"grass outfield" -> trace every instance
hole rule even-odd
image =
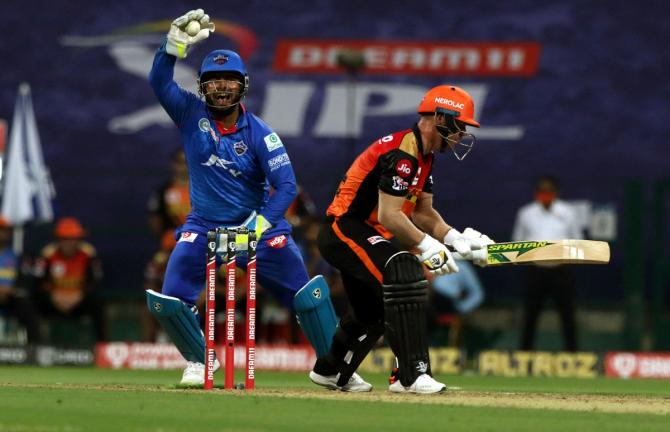
[[[257,372],[257,390],[251,392],[215,390],[211,392],[177,389],[174,384],[180,376],[180,371],[141,371],[21,367],[0,367],[0,431],[249,431],[417,431],[421,430],[470,431],[636,430],[653,431],[670,430],[670,386],[668,382],[643,380],[516,378],[465,376],[438,377],[454,389],[440,396],[391,395],[386,389],[386,377],[381,375],[366,376],[376,387],[370,394],[350,394],[321,390],[309,382],[305,374]]]

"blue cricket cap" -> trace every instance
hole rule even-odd
[[[245,77],[247,76],[247,70],[240,56],[236,52],[229,50],[214,50],[205,57],[200,68],[199,76],[209,72],[236,72]]]

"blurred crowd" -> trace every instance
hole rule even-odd
[[[54,331],[77,333],[79,324],[87,322],[92,329],[96,340],[106,340],[106,332],[99,286],[103,276],[101,264],[94,247],[85,240],[86,232],[77,218],[63,217],[56,222],[51,241],[35,256],[18,253],[13,246],[14,228],[4,218],[0,218],[0,316],[14,318],[24,329],[22,340],[14,342],[38,343],[52,340]]]

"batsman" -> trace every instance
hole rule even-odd
[[[462,160],[474,146],[475,136],[465,130],[467,126],[480,127],[474,118],[474,102],[467,92],[457,86],[441,85],[427,91],[418,108],[419,120],[412,128],[388,135],[372,143],[352,164],[341,183],[334,199],[327,210],[327,221],[322,225],[317,244],[325,259],[340,271],[351,308],[341,319],[328,354],[319,357],[309,377],[314,383],[332,389],[342,388],[380,337],[384,335],[396,358],[397,366],[391,375],[390,392],[429,394],[446,390],[445,384],[436,381],[431,374],[426,323],[426,305],[429,285],[423,269],[438,275],[457,272],[458,268],[448,246],[480,266],[486,265],[486,245],[493,241],[470,227],[461,232],[447,224],[433,206],[433,185],[432,170],[434,154],[450,149],[458,160]]]
[[[203,384],[205,344],[195,304],[205,285],[207,232],[218,227],[246,227],[257,232],[257,279],[282,305],[298,313],[304,331],[318,352],[326,353],[337,323],[326,285],[322,276],[309,280],[301,255],[291,236],[291,227],[283,216],[297,193],[296,182],[290,159],[280,138],[267,124],[246,109],[242,102],[250,87],[247,70],[240,56],[232,50],[214,50],[204,57],[197,76],[198,96],[180,88],[173,78],[175,62],[187,56],[195,44],[208,38],[215,26],[201,8],[189,12],[173,21],[166,40],[157,51],[149,78],[150,83],[160,103],[179,129],[189,171],[191,211],[184,225],[177,230],[178,241],[169,259],[161,293],[147,290],[147,305],[187,361],[181,383],[191,385]],[[370,386],[356,375],[352,375],[350,387]],[[246,256],[240,256],[236,264],[244,269]],[[217,359],[215,369],[220,366]]]

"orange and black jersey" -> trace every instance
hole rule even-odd
[[[335,197],[327,210],[327,215],[337,218],[345,216],[364,220],[386,238],[393,237],[378,221],[377,213],[379,191],[395,196],[403,196],[407,198],[401,210],[409,217],[412,213],[421,192],[432,193],[432,172],[433,154],[424,155],[420,132],[416,125],[411,129],[397,132],[379,139],[371,145],[354,161],[341,182]]]

